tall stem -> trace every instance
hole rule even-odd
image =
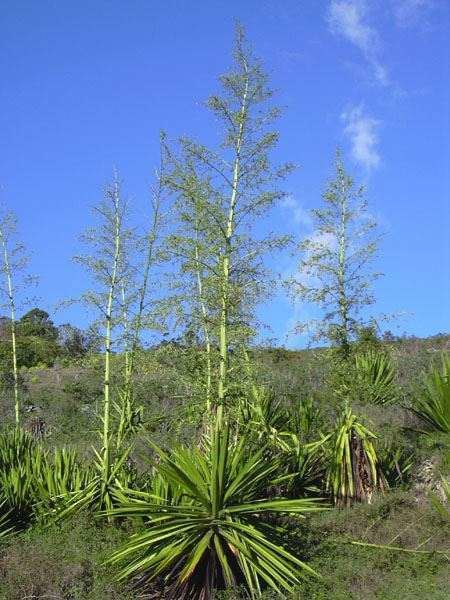
[[[161,177],[159,177],[159,185],[153,205],[153,218],[147,238],[147,252],[143,275],[142,284],[139,293],[139,301],[136,319],[133,331],[131,351],[130,364],[131,373],[133,370],[135,352],[139,343],[140,336],[142,329],[144,310],[145,312],[145,302],[150,279],[150,271],[154,262],[155,254],[155,247],[158,235],[158,227],[160,222],[161,204],[161,196],[162,188]]]
[[[5,273],[7,284],[7,291],[10,310],[11,326],[12,357],[13,369],[14,402],[15,418],[16,427],[20,427],[20,408],[19,387],[19,383],[17,361],[16,326],[14,289],[13,284],[11,266],[8,253],[7,242],[2,231],[0,229],[0,237],[3,249]]]
[[[201,313],[203,330],[205,339],[206,363],[206,388],[205,392],[206,398],[206,407],[208,416],[211,410],[211,393],[212,377],[211,354],[211,345],[207,319],[207,311],[204,297],[203,284],[199,260],[198,238],[197,240],[196,238],[195,249],[196,278],[197,280],[197,290]]]
[[[104,382],[103,443],[104,475],[105,480],[109,479],[110,461],[110,441],[109,437],[110,419],[110,368],[113,306],[118,277],[118,273],[121,245],[121,233],[120,200],[118,182],[115,180],[113,193],[114,213],[114,250],[113,263],[109,288],[106,312],[105,347]]]
[[[126,434],[125,429],[131,418],[133,407],[133,377],[135,365],[136,352],[139,344],[143,323],[143,317],[145,309],[145,304],[150,278],[150,271],[154,262],[155,254],[155,245],[157,240],[158,230],[160,219],[162,184],[161,176],[158,176],[159,186],[154,198],[153,205],[153,217],[147,237],[147,252],[144,267],[141,287],[139,288],[137,312],[130,329],[130,322],[126,306],[125,288],[123,284],[121,290],[123,307],[123,318],[125,330],[126,345],[125,356],[125,377],[122,404],[122,408],[121,421],[117,438],[117,446],[121,444]]]
[[[344,183],[342,181],[340,204],[340,222],[339,245],[338,287],[339,303],[339,309],[341,320],[341,327],[340,340],[342,349],[345,357],[347,357],[349,352],[348,317],[348,305],[345,286],[346,274],[347,229],[347,194]]]
[[[116,449],[120,448],[126,435],[131,412],[132,376],[132,353],[130,350],[130,344],[129,317],[126,302],[125,282],[121,281],[122,313],[122,317],[124,329],[125,348],[124,353],[124,383],[121,400],[120,413],[120,420],[117,432],[116,441]]]
[[[238,198],[238,186],[240,173],[241,159],[241,148],[243,139],[247,108],[248,85],[249,86],[247,65],[244,63],[246,74],[246,79],[244,92],[241,106],[239,128],[236,140],[235,149],[235,157],[233,169],[232,188],[229,204],[226,232],[224,243],[224,252],[222,258],[221,305],[219,332],[219,369],[218,392],[217,423],[217,427],[221,426],[223,419],[224,404],[227,392],[228,358],[228,323],[229,301],[229,289],[231,246],[231,242],[234,231],[236,206]]]

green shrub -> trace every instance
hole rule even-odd
[[[56,449],[52,453],[37,442],[27,432],[17,429],[11,429],[0,434],[0,510],[5,522],[17,529],[23,529],[39,518],[48,518],[51,513],[64,506],[67,498],[85,488],[91,478],[90,468],[81,466],[74,450]]]
[[[229,441],[229,427],[225,426],[223,430],[214,432],[211,441],[201,449],[179,448],[168,454],[158,450],[160,460],[156,468],[162,480],[156,493],[129,492],[117,495],[122,505],[109,513],[116,516],[143,518],[146,528],[133,536],[111,556],[110,563],[123,563],[120,578],[139,576],[140,581],[149,584],[160,576],[165,584],[164,598],[178,600],[193,598],[209,598],[214,589],[244,584],[252,598],[258,597],[264,583],[280,593],[292,590],[304,575],[315,575],[309,567],[284,548],[280,540],[280,528],[270,524],[269,515],[292,514],[300,517],[307,513],[321,509],[314,500],[302,499],[293,500],[275,499],[269,500],[262,495],[269,479],[276,475],[280,464],[276,459],[264,459],[264,448],[248,458],[243,436],[236,445]]]
[[[444,355],[442,359],[442,369],[432,366],[424,381],[424,386],[422,390],[418,395],[412,409],[415,414],[424,422],[429,429],[446,433],[450,433],[450,355]]]
[[[414,462],[414,453],[411,448],[398,440],[388,441],[384,440],[377,445],[377,451],[380,468],[389,486],[393,487],[406,484],[410,481],[411,473]]]
[[[379,405],[391,404],[397,400],[398,394],[395,383],[395,370],[389,355],[384,352],[372,349],[355,356],[356,377],[356,381],[359,387],[359,392],[360,400]]]
[[[361,423],[351,409],[347,406],[342,411],[334,431],[330,436],[330,447],[327,472],[327,487],[331,492],[337,506],[349,506],[355,501],[370,502],[374,492],[384,489],[384,478],[381,472],[377,455],[373,442],[377,437]]]

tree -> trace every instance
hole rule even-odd
[[[92,342],[89,333],[68,323],[58,326],[58,343],[63,354],[64,355],[70,358],[80,358],[86,355],[91,349]]]
[[[11,211],[3,211],[0,220],[0,243],[2,251],[2,259],[0,270],[3,276],[0,292],[9,310],[9,318],[7,323],[8,335],[11,346],[11,350],[7,352],[8,360],[11,364],[13,376],[14,404],[15,419],[16,425],[20,426],[20,403],[19,392],[17,328],[16,314],[18,299],[21,290],[28,288],[32,282],[32,278],[26,275],[28,260],[24,247],[17,239],[17,219]]]
[[[209,97],[208,106],[221,125],[223,135],[219,149],[215,150],[186,138],[180,140],[181,151],[177,154],[168,149],[167,154],[171,168],[165,181],[178,197],[177,207],[183,229],[174,239],[175,255],[181,259],[183,271],[191,277],[194,285],[197,309],[200,313],[198,320],[203,326],[205,342],[218,345],[217,390],[215,400],[219,423],[233,383],[230,377],[230,346],[247,343],[251,336],[255,304],[268,292],[266,272],[262,264],[262,256],[286,243],[286,236],[255,236],[254,223],[269,211],[285,194],[278,189],[278,182],[290,172],[292,165],[287,164],[275,169],[271,164],[270,155],[278,141],[278,134],[270,127],[281,111],[270,104],[273,94],[267,85],[267,77],[258,61],[247,46],[243,29],[237,25],[234,52],[234,69],[220,77],[222,94]]]
[[[11,349],[11,338],[13,327],[15,338],[15,355],[17,367],[33,367],[39,365],[52,366],[55,360],[60,353],[60,349],[57,341],[58,331],[51,320],[48,313],[38,308],[34,308],[21,317],[20,319],[13,322],[11,318],[3,321],[3,334],[0,343],[0,353],[6,361],[10,363],[14,354]]]
[[[374,302],[372,291],[372,283],[380,275],[371,270],[371,264],[378,247],[378,239],[375,235],[376,223],[367,210],[368,206],[363,186],[357,186],[352,178],[346,173],[341,154],[338,148],[334,165],[335,175],[328,185],[323,195],[324,206],[311,211],[315,229],[312,235],[303,240],[299,245],[302,255],[299,267],[299,275],[288,282],[293,295],[301,300],[315,304],[323,310],[323,321],[303,324],[298,327],[301,331],[313,325],[315,340],[325,339],[338,346],[346,358],[349,354],[351,342],[363,326],[367,325],[368,321],[362,311]]]
[[[11,338],[13,327],[15,336],[15,351],[16,363],[18,370],[22,367],[34,367],[40,365],[51,367],[60,353],[60,349],[58,344],[54,337],[56,329],[50,319],[48,322],[48,327],[39,323],[34,323],[24,317],[14,322],[10,319],[4,319],[2,325],[2,332],[0,342],[0,354],[3,364],[11,364],[12,359],[14,354],[11,347]],[[42,311],[46,316],[48,319],[48,314],[44,311]]]
[[[163,259],[164,234],[163,234],[166,217],[164,202],[165,198],[164,177],[164,167],[161,138],[160,166],[155,174],[156,184],[151,188],[149,217],[145,227],[133,232],[133,235],[128,234],[129,246],[135,249],[123,255],[125,277],[121,281],[122,322],[124,333],[124,382],[120,409],[121,413],[117,442],[119,446],[127,433],[126,428],[135,420],[139,418],[139,409],[134,408],[133,379],[138,351],[142,346],[142,336],[145,331],[159,331],[164,328],[161,318],[160,304],[161,282],[156,272]]]
[[[175,212],[178,218],[178,230],[168,238],[169,255],[178,263],[179,275],[171,280],[171,305],[176,307],[177,321],[183,331],[181,338],[182,344],[195,345],[204,345],[205,364],[204,393],[208,416],[211,409],[213,373],[213,361],[217,354],[214,334],[215,306],[215,287],[217,282],[208,262],[220,251],[216,241],[214,224],[208,221],[208,208],[206,204],[210,190],[196,173],[194,164],[189,159],[184,163],[177,163],[168,150],[167,155],[174,168],[167,179],[168,185],[179,193],[175,205]],[[179,191],[180,181],[183,187]]]
[[[133,373],[133,362],[143,329],[150,327],[149,292],[151,287],[150,270],[155,263],[157,254],[156,237],[160,223],[160,200],[154,197],[151,225],[144,236],[145,242],[129,227],[129,207],[122,197],[120,182],[116,174],[113,181],[106,189],[104,199],[94,210],[99,217],[97,226],[89,229],[83,237],[91,249],[90,253],[75,257],[76,261],[86,268],[93,280],[93,287],[80,299],[97,310],[99,324],[103,329],[104,360],[102,434],[102,448],[95,461],[96,475],[87,488],[71,499],[64,514],[68,514],[84,506],[94,504],[100,508],[111,509],[118,481],[126,485],[127,473],[123,467],[131,449],[130,445],[124,443],[126,435],[133,429],[135,413],[131,401],[131,377]],[[114,348],[123,351],[125,367],[123,388],[119,390],[117,403],[112,396],[111,379],[111,356]],[[112,408],[118,411],[118,425],[114,428],[112,418]],[[141,259],[140,253],[144,247],[146,255]]]
[[[126,279],[124,252],[124,248],[128,234],[125,221],[126,211],[126,204],[122,201],[120,183],[116,174],[113,182],[106,187],[104,199],[93,209],[99,218],[98,225],[87,230],[82,239],[93,251],[89,254],[76,256],[75,261],[84,266],[91,276],[94,284],[93,289],[83,294],[81,300],[97,310],[103,330],[104,359],[103,380],[103,416],[102,451],[101,456],[103,485],[106,490],[111,474],[111,457],[110,453],[111,439],[110,423],[111,415],[111,357],[114,329],[120,322],[122,311],[120,296],[121,287]]]
[[[38,337],[55,342],[58,338],[58,330],[55,326],[48,313],[40,308],[33,308],[21,317],[21,318],[17,325],[18,334],[24,337],[33,336]]]

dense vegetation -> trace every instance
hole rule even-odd
[[[291,294],[322,309],[323,319],[304,325],[323,346],[300,351],[258,346],[255,307],[269,296],[274,281],[264,257],[293,242],[283,235],[264,234],[257,227],[285,195],[279,186],[293,165],[272,166],[271,154],[279,139],[271,125],[278,116],[264,71],[247,46],[243,32],[237,28],[233,70],[221,77],[222,94],[212,96],[207,104],[222,127],[223,138],[215,149],[184,137],[176,145],[161,135],[161,161],[147,225],[141,230],[132,226],[117,174],[96,209],[97,223],[82,237],[88,249],[76,257],[92,284],[80,300],[90,307],[97,318],[87,332],[67,324],[56,328],[49,314],[37,307],[18,317],[18,301],[30,282],[23,274],[22,246],[14,246],[15,222],[8,214],[0,223],[7,316],[0,323],[1,410],[0,455],[0,594],[10,600],[55,598],[84,600],[147,598],[198,600],[260,598],[446,598],[449,583],[450,484],[450,337],[443,334],[423,340],[384,333],[369,309],[375,302],[372,285],[377,276],[371,265],[378,249],[375,223],[368,216],[364,192],[347,173],[339,150],[335,157],[333,177],[324,190],[322,205],[313,211],[316,233],[299,243],[299,274],[285,283]]]

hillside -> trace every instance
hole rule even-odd
[[[309,517],[305,523],[292,523],[284,542],[323,577],[318,581],[307,578],[293,598],[324,599],[364,598],[445,600],[449,584],[448,554],[440,553],[449,548],[450,538],[448,526],[433,505],[430,495],[436,488],[440,475],[450,475],[450,439],[448,434],[422,433],[423,423],[409,411],[421,384],[421,376],[450,348],[450,336],[441,335],[425,339],[405,339],[377,343],[378,351],[388,351],[395,367],[399,401],[386,407],[361,402],[355,406],[359,416],[378,437],[377,447],[389,486],[384,494],[377,493],[370,505],[362,504]],[[160,598],[157,589],[143,595],[113,581],[114,570],[102,564],[106,556],[129,535],[130,525],[111,527],[87,513],[81,513],[49,528],[38,525],[18,535],[2,547],[0,563],[0,596],[10,600],[56,598],[60,599],[93,600],[139,598]],[[138,472],[145,473],[154,454],[148,440],[167,447],[199,436],[202,417],[201,392],[198,388],[199,349],[168,344],[141,354],[135,384],[137,402],[144,407],[142,425],[136,434],[131,459]],[[85,461],[91,456],[91,444],[97,444],[96,429],[100,424],[98,410],[102,392],[102,355],[95,355],[81,359],[60,361],[50,368],[22,368],[21,373],[25,394],[26,428],[43,437],[42,442],[47,448],[70,444]],[[288,407],[304,404],[310,396],[314,399],[315,423],[307,435],[314,440],[318,430],[327,431],[333,424],[338,406],[330,387],[330,352],[326,349],[295,351],[268,348],[253,351],[254,364],[260,380],[276,402]],[[8,416],[8,394],[4,391],[1,405],[4,419]],[[405,550],[353,545],[354,541],[369,544],[394,546]],[[122,358],[114,356],[114,369],[119,373]],[[241,598],[237,592],[217,598]]]

